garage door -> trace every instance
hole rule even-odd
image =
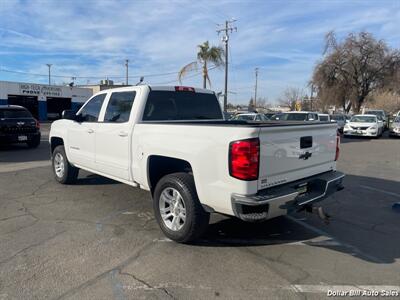
[[[61,115],[64,110],[71,109],[71,98],[50,97],[46,97],[47,105],[47,118],[50,120],[58,119],[61,118]]]

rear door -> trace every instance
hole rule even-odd
[[[92,98],[82,107],[78,113],[79,114],[82,122],[72,121],[68,129],[68,150],[69,160],[73,163],[88,168],[93,169],[95,165],[95,137],[97,128],[98,120],[103,103],[107,93],[97,95]]]
[[[306,125],[295,125],[271,127],[262,127],[260,130],[260,158],[259,189],[265,188],[293,181],[335,169],[336,139],[337,135],[336,130],[336,124],[308,124]]]
[[[131,141],[133,126],[133,122],[129,122],[133,103],[136,96],[136,91],[119,91],[117,92],[112,92],[105,109],[104,118],[97,128],[95,144],[96,152],[95,160],[96,164],[96,170],[123,180],[130,180],[129,171],[131,147]]]

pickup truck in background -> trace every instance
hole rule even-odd
[[[307,208],[342,188],[343,174],[335,170],[339,152],[339,141],[336,124],[320,122],[309,123],[284,121],[270,121],[262,123],[251,121],[225,121],[216,94],[208,90],[181,86],[171,87],[142,85],[102,91],[90,98],[78,112],[64,111],[62,119],[52,123],[49,137],[54,175],[57,181],[64,184],[72,183],[77,177],[80,168],[124,183],[150,191],[153,199],[154,214],[161,229],[168,238],[178,242],[187,242],[195,240],[204,232],[209,222],[210,213],[219,213],[240,218],[246,221],[262,221]]]

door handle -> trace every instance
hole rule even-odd
[[[86,131],[90,134],[94,133],[94,130],[93,129],[89,129]]]
[[[128,136],[128,133],[123,131],[121,131],[121,133],[120,131],[118,135],[121,137],[125,137]]]

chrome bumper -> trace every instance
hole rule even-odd
[[[253,195],[246,195],[232,194],[231,198],[232,202],[232,206],[235,216],[245,221],[258,221],[270,219],[278,216],[285,215],[291,212],[304,209],[306,206],[322,200],[335,192],[343,189],[342,180],[345,176],[342,172],[331,171],[326,173],[321,174],[286,184],[262,190]]]

